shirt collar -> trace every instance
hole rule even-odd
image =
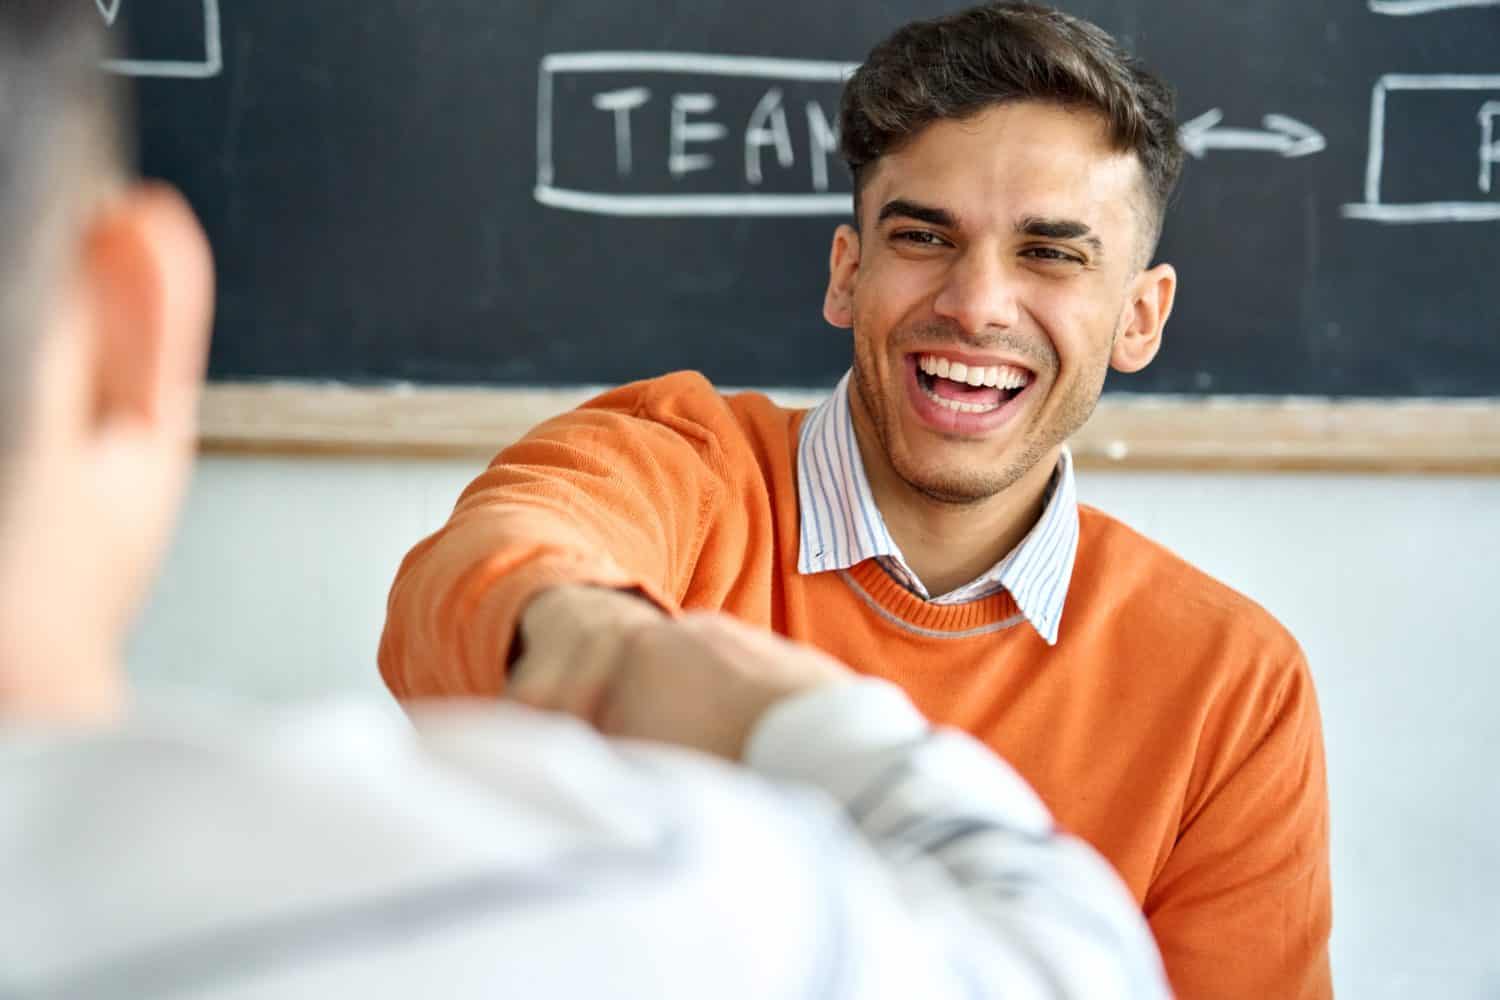
[[[933,600],[907,565],[876,506],[860,456],[850,410],[848,372],[828,399],[808,413],[800,430],[797,468],[800,533],[798,571],[804,575],[849,568],[867,559],[878,558],[895,577],[918,596],[942,604],[966,603],[1004,589],[1009,591],[1024,616],[1048,644],[1055,644],[1077,549],[1079,526],[1073,461],[1066,447],[1062,449],[1041,517],[1021,543],[979,578]]]

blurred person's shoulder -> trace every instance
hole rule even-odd
[[[664,748],[614,745],[575,721],[494,702],[415,707],[409,721],[393,703],[342,701],[268,710],[233,706],[150,705],[124,725],[86,735],[17,727],[0,729],[0,882],[0,925],[18,930],[0,945],[8,981],[24,988],[87,983],[134,968],[173,981],[213,954],[215,969],[277,962],[301,949],[381,950],[381,964],[401,965],[404,942],[434,933],[432,946],[466,951],[458,941],[497,932],[514,941],[564,918],[582,922],[634,906],[659,921],[665,942],[736,875],[729,862],[736,848],[796,852],[778,801],[792,794],[714,760]],[[496,958],[496,968],[550,975],[573,959],[534,948]],[[761,879],[767,893],[787,879]],[[724,916],[702,911],[700,927]]]

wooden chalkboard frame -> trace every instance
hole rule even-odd
[[[1500,476],[1500,399],[1348,399],[1105,395],[1091,421],[1072,439],[1073,454],[1083,466],[1118,470],[1277,471]],[[201,409],[200,446],[206,453],[488,458],[536,424],[593,396],[601,387],[532,389],[419,386],[369,387],[336,384],[227,382],[208,385]],[[786,405],[813,406],[823,394],[806,390],[764,390]]]

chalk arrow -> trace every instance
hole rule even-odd
[[[1323,135],[1304,123],[1283,115],[1269,114],[1263,118],[1264,131],[1243,129],[1217,128],[1223,119],[1222,110],[1215,108],[1182,125],[1179,130],[1179,137],[1186,151],[1196,158],[1202,159],[1210,149],[1266,151],[1278,153],[1287,158],[1307,156],[1326,149],[1326,141]]]
[[[113,26],[118,14],[122,0],[95,0],[97,6],[101,14],[109,26]]]

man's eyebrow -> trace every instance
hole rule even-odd
[[[954,228],[956,221],[953,215],[944,209],[919,204],[903,199],[893,199],[882,206],[877,218],[877,225],[892,217],[902,217],[946,228]]]
[[[1084,223],[1076,220],[1038,217],[1027,217],[1018,224],[1018,231],[1026,235],[1054,239],[1081,240],[1093,248],[1096,253],[1102,254],[1104,249],[1102,240]]]

